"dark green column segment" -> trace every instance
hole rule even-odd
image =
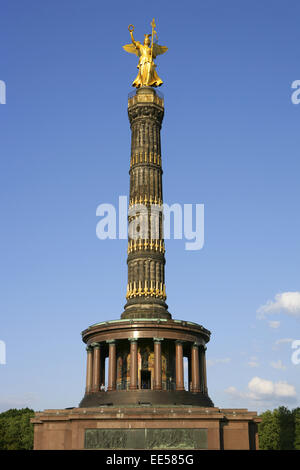
[[[155,200],[157,201],[162,201],[162,173],[161,169],[151,165],[151,164],[144,163],[135,165],[130,171],[130,197],[129,195],[130,202],[133,201],[138,203],[140,202],[147,205],[150,204],[150,198],[151,198],[153,205]]]
[[[137,152],[143,151],[154,152],[160,154],[161,150],[160,137],[160,131],[161,123],[157,120],[148,120],[146,116],[141,115],[140,121],[134,121],[131,128],[132,132],[132,140],[131,147],[132,153]]]
[[[160,135],[160,131],[164,113],[163,100],[159,99],[154,89],[150,87],[143,87],[137,90],[136,95],[138,101],[134,103],[129,102],[128,113],[132,133],[131,144],[131,153],[141,152],[145,151],[160,154],[161,150]]]
[[[149,258],[149,253],[138,252],[140,253],[130,255],[128,258],[128,282],[141,281],[150,281],[164,283],[164,266],[165,260],[162,254],[157,254]]]
[[[130,207],[136,208],[136,204],[142,204],[148,208],[155,203],[156,208],[161,208],[163,200],[162,185],[162,164],[160,132],[164,113],[164,106],[163,101],[152,87],[142,87],[136,91],[135,96],[128,99],[128,113],[131,130],[130,191],[129,198]],[[148,224],[148,238],[142,237],[138,240],[128,239],[128,273],[127,302],[121,318],[172,318],[167,309],[165,287],[165,264],[163,232],[163,217],[161,212],[157,217],[157,238],[151,238],[151,225],[150,214],[144,213]],[[138,214],[129,216],[129,222],[141,216]]]

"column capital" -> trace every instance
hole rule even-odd
[[[100,343],[98,342],[92,342],[90,346],[95,349],[96,348],[100,348]]]
[[[164,339],[165,338],[153,337],[154,344],[155,343],[161,343]]]
[[[193,342],[192,347],[197,348],[198,348],[202,345],[198,342]]]
[[[93,351],[93,347],[91,345],[87,345],[89,346],[86,346],[86,351],[88,352],[92,352]]]
[[[110,339],[112,340],[106,340],[106,343],[110,345],[111,344],[116,344],[116,340],[114,339]]]
[[[175,340],[175,344],[182,345],[186,342],[182,340]]]
[[[137,342],[138,340],[138,338],[130,337],[132,338],[128,338],[128,341],[131,343]]]

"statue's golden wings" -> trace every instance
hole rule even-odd
[[[168,48],[165,46],[161,46],[155,43],[153,45],[153,58],[154,58],[158,55],[160,55],[166,52],[167,52]]]
[[[139,52],[137,48],[132,43],[130,44],[124,45],[123,48],[126,52],[134,54],[138,56],[139,56]]]
[[[155,43],[153,45],[153,58],[166,52],[169,49],[165,46],[161,46]],[[134,54],[138,56],[139,56],[139,51],[132,43],[130,44],[124,45],[123,48],[126,52]]]

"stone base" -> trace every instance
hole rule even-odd
[[[258,449],[257,425],[260,421],[256,412],[250,412],[245,409],[222,409],[210,407],[168,406],[106,406],[94,408],[78,408],[59,410],[48,410],[36,413],[35,417],[31,420],[34,425],[34,450],[68,450],[91,449],[133,449],[182,450],[186,449],[231,450],[250,450]]]
[[[119,391],[97,392],[85,394],[85,395],[78,407],[83,408],[105,406],[121,406],[148,405],[152,406],[165,405],[190,406],[211,407],[215,406],[207,394],[198,393],[194,393],[186,391],[167,391],[145,390],[139,390],[123,391],[117,390]]]

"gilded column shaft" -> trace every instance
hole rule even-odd
[[[162,206],[163,201],[162,188],[162,177],[160,131],[164,113],[164,106],[163,99],[158,96],[153,88],[145,87],[137,90],[136,95],[130,97],[128,103],[128,112],[132,134],[130,168],[129,223],[128,252],[128,279],[125,310],[121,318],[171,318],[166,305],[166,292],[164,271],[165,267],[165,244],[162,236],[163,232],[162,227],[163,223]]]

